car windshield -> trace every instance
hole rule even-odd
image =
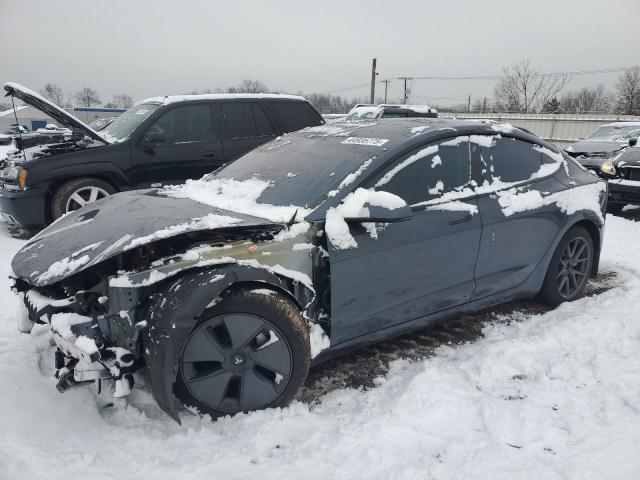
[[[283,137],[268,143],[250,152],[221,170],[205,179],[227,178],[242,181],[252,179],[266,180],[272,185],[263,191],[258,199],[259,203],[284,206],[295,205],[311,209],[326,199],[329,192],[337,188],[346,176],[357,169],[365,162],[374,155],[370,148],[342,144],[343,138],[329,137],[307,137],[300,135],[290,139]]]
[[[116,142],[121,141],[131,135],[138,126],[155,111],[160,107],[160,103],[145,103],[136,105],[118,117],[107,127],[100,132],[107,140]]]
[[[599,128],[586,138],[589,140],[613,140],[611,141],[627,140],[631,138],[635,138],[640,136],[640,125],[637,124],[633,125],[606,125]]]

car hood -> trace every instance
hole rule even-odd
[[[69,113],[28,88],[16,83],[10,82],[4,84],[4,88],[7,93],[5,96],[13,96],[19,99],[25,103],[34,107],[51,117],[61,124],[68,128],[82,131],[91,138],[104,144],[109,144],[109,142],[97,132]]]
[[[249,228],[282,229],[286,225],[265,219],[219,209],[192,200],[169,197],[159,194],[157,190],[140,190],[121,193],[105,198],[66,215],[34,237],[13,257],[12,268],[15,276],[37,286],[50,285],[124,252],[160,240],[177,237],[196,232],[228,231]]]
[[[575,156],[582,154],[588,154],[612,152],[628,146],[628,142],[608,141],[583,140],[573,143],[566,151],[571,153]]]
[[[627,149],[617,158],[615,163],[620,167],[627,165],[635,167],[640,167],[640,147],[631,147]]]

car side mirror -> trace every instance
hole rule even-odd
[[[344,208],[343,214],[344,220],[348,223],[366,223],[370,222],[391,223],[399,222],[408,220],[412,217],[413,213],[409,205],[401,198],[388,192],[358,189],[353,197],[347,197],[339,209]],[[368,192],[367,198],[358,197],[357,193],[362,191]],[[361,204],[358,200],[362,200]]]
[[[631,147],[635,147],[637,144],[638,138],[630,138],[628,142],[628,145]]]
[[[150,148],[152,148],[157,145],[165,143],[166,139],[161,133],[155,132],[147,132],[143,138],[142,141],[143,146]]]

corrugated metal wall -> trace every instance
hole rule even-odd
[[[601,125],[618,121],[640,121],[640,117],[625,115],[565,114],[524,114],[480,113],[439,113],[439,118],[476,119],[490,119],[524,128],[544,139],[553,143],[562,148],[588,135]]]

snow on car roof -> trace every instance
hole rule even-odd
[[[427,105],[419,105],[397,104],[381,104],[380,107],[404,109],[412,111],[419,113],[436,113],[437,110]]]
[[[614,122],[601,125],[601,127],[621,127],[625,126],[636,127],[640,127],[640,121],[621,121],[619,122]]]
[[[160,96],[146,98],[136,102],[136,105],[146,103],[155,103],[168,104],[176,102],[207,100],[242,99],[263,99],[267,98],[274,99],[284,99],[300,101],[307,101],[304,97],[295,95],[258,93],[253,94],[247,93],[219,93],[215,94],[194,94],[182,95]]]

